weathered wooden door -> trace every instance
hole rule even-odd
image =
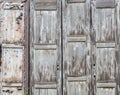
[[[30,4],[31,8],[31,42],[31,50],[32,74],[32,94],[30,95],[57,95],[57,93],[61,93],[60,89],[61,87],[61,72],[60,68],[61,62],[61,1],[59,0],[34,0],[33,2],[32,0]]]
[[[31,95],[90,95],[118,95],[119,85],[119,74],[118,69],[119,69],[118,65],[119,61],[119,39],[117,35],[119,35],[118,25],[119,23],[119,2],[112,0],[35,0],[33,1],[31,0],[30,7],[31,5],[30,12],[30,17],[31,21],[30,25],[31,33],[30,37],[31,39],[31,76]]]
[[[91,15],[92,19],[91,21],[92,25],[91,36],[92,45],[91,43],[92,47],[91,53],[92,52],[93,61],[92,59],[93,67],[96,69],[93,71],[94,75],[93,75],[95,80],[94,83],[95,87],[94,94],[97,95],[118,95],[119,86],[120,82],[119,77],[120,76],[118,71],[119,57],[119,32],[120,32],[118,28],[119,28],[119,8],[120,6],[118,0],[95,0],[94,2],[93,0],[91,5],[92,11]]]
[[[0,0],[0,58],[1,56],[0,61],[0,95],[23,95],[24,93],[24,89],[25,85],[24,85],[26,81],[25,78],[25,73],[23,73],[24,69],[25,57],[27,58],[25,55],[25,42],[24,37],[26,36],[24,30],[24,13],[23,8],[24,10],[24,4],[21,2],[24,0]]]
[[[91,91],[91,71],[90,52],[90,14],[90,0],[62,0],[62,7],[63,15],[62,13],[63,22],[62,20],[63,32],[62,38],[63,44],[63,63],[60,64],[63,64],[63,94],[66,95],[90,95]]]

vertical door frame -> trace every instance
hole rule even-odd
[[[25,48],[24,52],[25,50],[24,55],[24,68],[23,72],[24,76],[24,83],[23,81],[24,85],[24,93],[28,93],[28,95],[31,95],[29,94],[30,90],[30,77],[29,79],[30,75],[30,59],[29,61],[30,57],[30,43],[29,45],[30,41],[29,38],[30,40],[30,3],[29,5],[30,1],[31,0],[24,0],[25,3],[24,8],[24,32],[25,36],[24,34],[25,43],[24,41]]]

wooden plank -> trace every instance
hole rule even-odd
[[[57,49],[57,45],[52,45],[54,44],[50,45],[49,44],[47,45],[48,44],[44,45],[40,44],[42,45],[34,45],[35,50],[56,50]]]
[[[2,44],[2,48],[15,48],[20,49],[24,49],[24,46],[17,45],[13,44]]]
[[[44,2],[56,2],[58,0],[35,0],[36,3],[41,2],[41,3]]]
[[[96,47],[99,48],[115,48],[115,43],[96,43]]]
[[[116,83],[97,83],[96,86],[97,84],[97,88],[115,88],[116,87]]]
[[[83,77],[67,77],[67,81],[71,82],[72,81],[86,81],[87,79],[87,77],[85,76]]]
[[[35,4],[35,9],[38,10],[56,10],[57,8],[57,2],[38,2],[36,3]]]
[[[67,0],[69,4],[70,3],[85,3],[87,1],[85,0]]]
[[[55,84],[45,84],[41,85],[43,84],[38,85],[40,84],[35,84],[35,88],[38,89],[57,89],[57,85]]]
[[[2,81],[2,86],[5,87],[22,87],[22,83],[12,83],[10,84],[9,82],[9,86],[7,83],[3,82]]]
[[[114,8],[115,6],[115,0],[96,0],[96,7],[99,8]]]
[[[86,36],[68,36],[67,40],[68,38],[68,42],[85,42],[86,40]]]

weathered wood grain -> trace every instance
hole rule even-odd
[[[35,88],[34,93],[33,95],[57,95],[57,93],[56,89],[36,89]]]
[[[96,0],[96,7],[99,8],[114,8],[115,6],[115,0]]]
[[[83,3],[87,0],[67,0],[69,4],[70,3]]]
[[[97,9],[93,10],[93,16],[92,14],[93,18],[92,21],[93,19],[93,27],[95,32],[96,38],[96,40],[94,41],[101,42],[115,42],[115,36],[116,32],[115,21],[116,17],[115,16],[115,9]]]
[[[35,2],[56,2],[56,0],[35,0]]]
[[[23,18],[25,17],[21,16],[19,20],[19,17],[20,15],[24,13],[20,10],[11,10],[13,11],[8,10],[4,10],[4,13],[2,15],[2,20],[3,20],[1,24],[2,28],[1,26],[1,30],[0,34],[2,39],[1,39],[3,43],[22,43],[24,39],[24,20],[23,22],[24,19]]]
[[[34,53],[35,51],[34,56],[35,57],[34,61],[35,59],[34,64],[34,71],[35,69],[34,74],[34,78],[36,82],[56,82],[57,77],[56,79],[57,70],[56,68],[57,64],[56,62],[58,62],[56,60],[57,54],[55,50],[35,50]]]
[[[97,88],[115,88],[116,87],[116,83],[112,82],[114,83],[110,82],[112,83],[98,83],[96,84]]]
[[[115,79],[116,69],[116,62],[115,53],[115,49],[113,48],[99,48],[98,50],[97,48],[96,55],[97,55],[96,64],[97,68],[96,66],[97,70],[96,72],[97,74],[97,81],[102,81],[106,82],[107,81],[114,80],[115,82],[116,77]]]
[[[97,90],[96,95],[116,95],[115,92],[115,88],[97,88]]]
[[[55,11],[35,11],[35,21],[34,25],[35,29],[34,36],[35,40],[34,38],[34,43],[38,43],[49,44],[56,44],[57,38],[57,25],[56,27],[57,23],[57,12]]]
[[[57,89],[57,85],[55,84],[35,84],[35,88],[38,89]]]
[[[69,84],[67,86],[67,90],[68,94],[66,95],[88,95],[88,92],[86,91],[87,87],[87,85],[85,81],[82,81],[78,82],[70,82],[66,83]]]
[[[2,90],[2,95],[22,95],[22,90],[18,90],[18,88],[16,87],[11,87],[7,86],[9,87],[3,87]]]
[[[88,56],[88,52],[90,48],[86,47],[89,46],[88,43],[89,42],[90,42],[89,38],[90,26],[90,0],[62,0],[62,26],[63,30],[62,32],[63,50],[63,72],[63,95],[90,95],[89,90],[90,92],[90,86],[88,86],[90,83],[90,76],[89,79],[87,75],[91,74],[91,70],[89,58]],[[84,76],[85,78],[85,79],[83,78]]]
[[[119,57],[119,55],[116,60],[116,50],[118,50],[117,46],[116,41],[118,42],[119,37],[118,36],[116,40],[117,33],[117,28],[118,26],[116,22],[117,18],[116,18],[119,13],[119,11],[116,15],[116,10],[114,0],[92,0],[94,1],[86,0],[61,0],[57,1],[57,5],[55,10],[52,4],[55,0],[40,0],[35,2],[41,2],[37,5],[38,9],[31,7],[31,28],[31,54],[32,62],[33,70],[32,68],[33,78],[33,86],[32,86],[35,90],[35,95],[57,95],[55,94],[64,95],[108,95],[113,94],[111,95],[116,95],[118,94],[114,91],[118,91],[116,87],[116,78],[117,64]],[[56,85],[53,87],[52,83]],[[61,2],[62,4],[62,9],[61,6]],[[41,6],[46,5],[47,6]],[[64,91],[62,92],[59,91]]]
[[[0,41],[0,46],[2,46],[1,58],[2,60],[0,61],[2,61],[0,65],[1,65],[0,86],[0,95],[13,95],[17,94],[18,95],[22,95],[23,93],[24,78],[25,78],[23,73],[24,61],[24,52],[25,54],[24,47],[24,41],[25,43],[24,36],[25,38],[24,29],[24,14],[22,9],[16,8],[17,7],[24,7],[22,3],[23,0],[0,0]]]
[[[24,55],[24,50],[19,48],[18,49],[13,47],[9,48],[10,47],[6,48],[8,47],[4,48],[6,47],[2,48],[2,81],[10,83],[13,82],[22,82],[22,70],[24,62],[23,53]]]
[[[38,10],[56,10],[57,6],[57,0],[35,0],[35,9]]]
[[[116,78],[117,71],[116,73],[117,68],[117,64],[118,64],[116,53],[117,47],[117,42],[118,42],[116,37],[119,36],[115,33],[117,33],[117,30],[116,30],[118,26],[116,24],[116,19],[117,21],[116,15],[117,17],[115,5],[115,0],[96,0],[98,1],[93,1],[91,7],[92,5],[92,23],[93,27],[92,28],[92,32],[94,33],[94,37],[90,36],[92,37],[90,38],[94,38],[93,41],[95,45],[94,52],[95,60],[94,58],[93,68],[94,83],[93,81],[94,87],[94,94],[97,95],[109,95],[109,94],[113,95],[117,95],[118,92],[115,91],[117,91],[116,84],[117,84],[116,80],[117,76]]]
[[[84,76],[86,72],[86,47],[85,43],[79,43],[76,42],[72,43],[68,43],[67,47],[66,48],[66,64],[64,66],[66,67],[64,67],[66,71],[66,75],[73,76]]]
[[[31,44],[31,55],[32,77],[31,82],[32,80],[32,86],[34,89],[32,93],[35,93],[35,95],[61,95],[62,91],[61,93],[61,1],[59,0],[38,0],[34,1],[31,1],[31,23]],[[55,88],[54,86],[55,84]]]

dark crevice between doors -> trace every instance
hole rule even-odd
[[[62,0],[61,1],[61,87],[62,95],[64,95],[63,88],[63,18],[62,15],[63,17],[62,13],[63,11]]]
[[[24,3],[25,1],[24,12],[24,26],[25,38],[24,36],[25,42],[24,41],[25,46],[25,50],[23,51],[25,51],[24,56],[25,56],[24,71],[24,91],[25,95],[30,95],[30,71],[31,73],[30,68],[30,0],[25,0]]]
[[[90,95],[95,95],[95,79],[94,70],[92,68],[95,67],[95,63],[93,61],[92,48],[90,49],[91,53],[90,51],[91,61],[90,59],[91,63],[91,82],[90,81],[91,85],[90,90],[90,92],[91,90]],[[92,37],[93,32],[92,34],[93,30],[93,26],[92,17],[92,2],[94,1],[90,1],[90,34],[91,46],[91,48],[94,43],[94,39],[95,41],[94,37]],[[94,64],[93,65],[93,63],[94,63]]]
[[[31,81],[30,76],[31,76],[31,72],[30,68],[31,70],[30,66],[31,68],[30,59],[30,0],[28,0],[27,3],[28,7],[27,5],[28,9],[28,95],[31,95],[30,90],[31,92],[31,83],[30,85]]]
[[[0,72],[1,74],[1,70],[2,60],[2,45],[0,43]]]

